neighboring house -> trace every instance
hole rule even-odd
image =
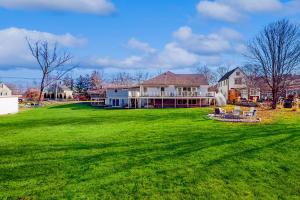
[[[286,90],[286,96],[292,95],[296,97],[300,97],[300,75],[297,75],[293,76],[291,81],[289,83]]]
[[[238,97],[249,100],[256,98],[259,99],[260,97],[260,89],[258,88],[247,87],[247,78],[243,71],[238,67],[228,72],[218,81],[218,86],[217,84],[218,91],[222,93],[228,102],[229,101],[235,101]]]
[[[7,96],[11,96],[12,95],[12,91],[3,83],[0,83],[0,96],[4,96],[2,97]]]
[[[129,90],[128,90],[130,86],[116,85],[112,85],[110,86],[106,86],[106,100],[105,104],[109,106],[117,108],[121,108],[128,107],[128,100]]]
[[[146,108],[153,107],[151,108],[180,107],[199,107],[208,105],[214,102],[215,97],[214,92],[208,93],[209,84],[203,75],[199,74],[176,74],[169,71],[149,80],[145,81],[137,87],[133,87],[129,88],[129,108]]]
[[[90,90],[87,92],[89,96],[91,101],[91,105],[94,106],[105,106],[106,92],[106,90],[102,88],[100,89]]]
[[[55,86],[48,88],[44,94],[44,98],[46,99],[50,99],[55,100],[55,99],[62,100],[73,99],[73,91],[71,89],[64,85],[58,85],[56,88]],[[54,96],[57,95],[56,97]]]
[[[12,92],[4,83],[0,83],[0,115],[7,114],[13,114],[18,112],[18,97],[16,96],[12,96]]]

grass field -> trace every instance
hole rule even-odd
[[[210,108],[150,110],[106,110],[94,109],[89,106],[70,104],[25,111],[16,115],[0,117],[0,199],[186,199],[300,199],[300,114],[289,111],[280,111],[274,115],[272,122],[257,124],[239,124],[225,123],[208,120],[206,115],[210,112]]]

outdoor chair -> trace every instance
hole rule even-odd
[[[216,108],[215,110],[215,114],[218,115],[222,115],[226,114],[226,110],[225,110],[221,108]]]
[[[241,114],[241,110],[240,106],[235,106],[234,111],[233,109],[232,114],[237,116]]]
[[[256,111],[255,107],[251,107],[249,111],[244,111],[243,114],[244,116],[249,117],[255,117],[256,115]]]

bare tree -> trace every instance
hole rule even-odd
[[[68,74],[64,76],[62,81],[64,85],[71,89],[72,90],[74,90],[74,83],[75,85],[74,81],[75,83],[73,76],[70,74]]]
[[[133,76],[133,80],[138,84],[139,84],[148,79],[149,77],[149,73],[147,72],[142,71],[138,70],[140,71],[136,71]]]
[[[242,70],[246,76],[246,82],[247,86],[255,88],[259,86],[258,84],[262,83],[257,80],[261,77],[259,71],[259,66],[250,64],[247,64],[242,67]]]
[[[40,92],[38,100],[38,103],[41,104],[42,99],[42,95],[46,87],[55,82],[56,82],[61,79],[64,75],[76,67],[74,66],[69,66],[71,59],[72,61],[72,56],[67,52],[65,51],[61,53],[59,53],[58,46],[56,42],[54,45],[50,45],[48,41],[42,41],[30,42],[28,38],[27,41],[30,51],[32,55],[36,60],[42,72],[42,77],[40,85]],[[50,81],[49,78],[51,75],[52,79]]]
[[[196,67],[196,72],[200,74],[204,75],[204,76],[206,80],[209,84],[214,84],[218,81],[217,78],[217,74],[210,69],[207,65],[203,65],[205,66],[201,66],[197,68]]]
[[[104,82],[103,79],[103,72],[100,73],[99,71],[93,71],[90,76],[90,85],[91,83],[90,89],[95,90],[97,90],[102,89],[103,83]]]
[[[219,80],[220,79],[228,72],[230,71],[230,67],[228,66],[219,66],[216,70],[217,79]]]
[[[112,80],[111,82],[116,85],[129,85],[133,83],[133,79],[131,75],[128,73],[124,72],[120,72],[112,76]]]
[[[289,75],[293,73],[300,64],[300,35],[299,26],[293,24],[287,20],[284,19],[270,24],[265,27],[263,31],[256,36],[248,45],[249,51],[248,57],[252,60],[253,64],[259,66],[259,71],[262,75],[264,77],[265,81],[271,89],[273,98],[272,104],[272,108],[276,109],[277,101],[278,103],[279,94],[285,89]]]

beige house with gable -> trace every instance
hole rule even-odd
[[[5,97],[8,96],[12,96],[12,92],[4,83],[0,83],[0,96],[4,97],[5,95]]]

